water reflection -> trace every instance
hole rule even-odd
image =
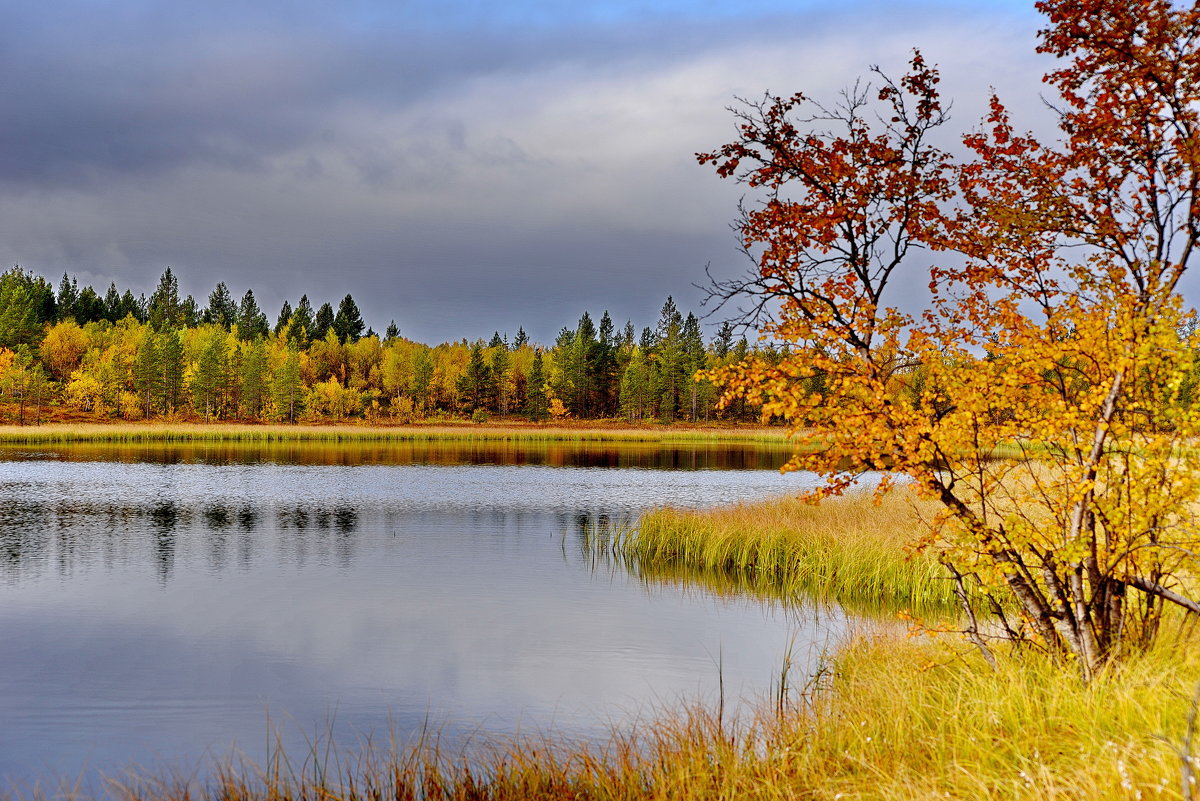
[[[0,797],[6,776],[77,775],[98,769],[113,773],[150,756],[184,768],[238,746],[258,760],[266,716],[289,721],[291,751],[305,754],[305,739],[335,715],[342,740],[393,732],[403,741],[432,720],[451,738],[553,729],[575,738],[607,737],[612,723],[635,718],[652,705],[715,692],[714,653],[724,652],[726,691],[766,687],[796,630],[813,642],[826,637],[837,615],[814,618],[801,606],[773,609],[746,595],[680,588],[613,565],[602,571],[575,546],[588,531],[616,531],[652,504],[700,506],[797,490],[806,478],[772,471],[660,470],[515,466],[228,464],[44,460],[0,461],[0,643]]]
[[[182,538],[203,548],[209,568],[218,573],[232,568],[228,555],[231,540],[236,542],[238,569],[247,569],[261,552],[274,545],[289,551],[302,566],[311,554],[333,555],[339,564],[349,565],[355,556],[354,534],[360,525],[360,511],[344,504],[283,507],[267,514],[274,524],[267,526],[263,513],[249,504],[234,508],[219,502],[193,508],[166,500],[147,506],[112,503],[43,503],[10,499],[0,505],[0,574],[9,581],[41,574],[50,564],[59,576],[69,577],[79,570],[101,566],[108,569],[148,556],[160,584],[171,580]]]
[[[378,465],[482,465],[660,469],[665,470],[776,470],[790,457],[790,446],[786,441],[722,444],[688,444],[632,442],[487,442],[429,441],[423,442],[365,443],[290,442],[282,443],[84,443],[0,448],[0,459],[41,459],[175,465],[180,464],[245,465],[271,463],[280,464],[345,466]]]

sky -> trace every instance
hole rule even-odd
[[[352,294],[368,324],[380,332],[394,319],[403,336],[428,343],[524,330],[546,345],[583,313],[609,311],[618,325],[652,326],[666,296],[701,315],[706,264],[718,278],[746,269],[731,225],[746,187],[719,179],[694,156],[733,140],[735,99],[796,92],[828,98],[876,65],[901,75],[914,46],[941,69],[956,133],[976,126],[992,88],[1012,107],[1017,126],[1040,130],[1047,122],[1040,81],[1047,59],[1034,53],[1040,19],[1029,2],[964,0],[829,3],[812,0],[527,1],[225,0],[63,0],[52,3],[0,2],[0,266],[17,265],[57,281],[65,271],[103,294],[109,283],[149,294],[167,265],[202,306],[219,280],[239,298],[250,287],[273,323],[282,302],[306,293],[315,306]]]

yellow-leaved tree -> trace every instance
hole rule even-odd
[[[1180,392],[1192,369],[1194,342],[1178,288],[1200,239],[1200,5],[1181,8],[1166,0],[1045,0],[1036,6],[1049,19],[1038,49],[1059,59],[1045,82],[1058,92],[1060,136],[1051,144],[1013,131],[1005,107],[994,97],[984,126],[963,138],[970,157],[958,162],[930,141],[947,120],[937,91],[938,75],[917,53],[905,77],[847,91],[836,104],[770,96],[737,109],[739,138],[699,159],[765,193],[764,201],[744,209],[739,231],[755,266],[742,278],[713,285],[719,301],[736,303],[767,337],[793,345],[779,365],[750,361],[725,369],[717,377],[812,436],[822,447],[797,454],[791,466],[819,471],[830,479],[823,493],[841,492],[866,469],[906,476],[944,510],[915,546],[935,549],[967,597],[986,600],[997,625],[979,626],[971,606],[971,635],[989,657],[988,637],[1002,635],[1077,661],[1085,678],[1115,657],[1153,641],[1167,607],[1200,614],[1200,539],[1195,521],[1200,418]],[[931,299],[924,311],[904,313],[894,299],[898,285],[929,281]]]

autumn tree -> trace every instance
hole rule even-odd
[[[1195,439],[1200,425],[1196,411],[1175,401],[1196,344],[1177,335],[1184,315],[1178,286],[1200,240],[1200,5],[1178,9],[1166,0],[1045,0],[1036,6],[1049,20],[1038,49],[1059,59],[1045,82],[1058,93],[1060,137],[1052,144],[1015,131],[1003,104],[994,97],[983,129],[964,138],[970,160],[958,165],[930,141],[946,120],[934,70],[917,54],[907,75],[894,82],[877,73],[877,86],[857,85],[834,104],[822,105],[800,95],[766,98],[738,109],[739,139],[699,158],[767,195],[739,221],[743,244],[756,261],[752,272],[713,288],[721,300],[741,302],[767,336],[795,347],[773,364],[749,359],[720,376],[795,426],[812,426],[825,449],[796,456],[791,464],[828,475],[826,493],[844,490],[866,469],[906,475],[944,510],[915,546],[935,549],[965,594],[991,600],[998,631],[1071,658],[1087,678],[1108,661],[1152,641],[1168,606],[1200,613],[1193,584],[1200,542],[1190,510],[1200,491]],[[933,301],[919,317],[893,306],[896,285],[931,280]],[[955,251],[928,272],[934,250]],[[990,655],[984,633],[972,625],[974,641]],[[813,377],[821,377],[826,395],[809,391]]]

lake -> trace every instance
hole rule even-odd
[[[696,508],[796,491],[815,482],[811,476],[777,472],[786,455],[778,449],[641,445],[433,445],[87,446],[0,450],[0,787],[50,778],[112,775],[132,766],[189,773],[236,752],[261,762],[274,737],[301,757],[315,739],[331,734],[341,747],[415,739],[423,729],[436,731],[446,745],[517,734],[603,741],[612,729],[693,700],[714,702],[722,675],[727,699],[765,700],[789,651],[798,683],[846,626],[837,610],[718,594],[682,583],[651,581],[593,556],[583,544],[596,527],[629,525],[643,509],[666,504]]]

